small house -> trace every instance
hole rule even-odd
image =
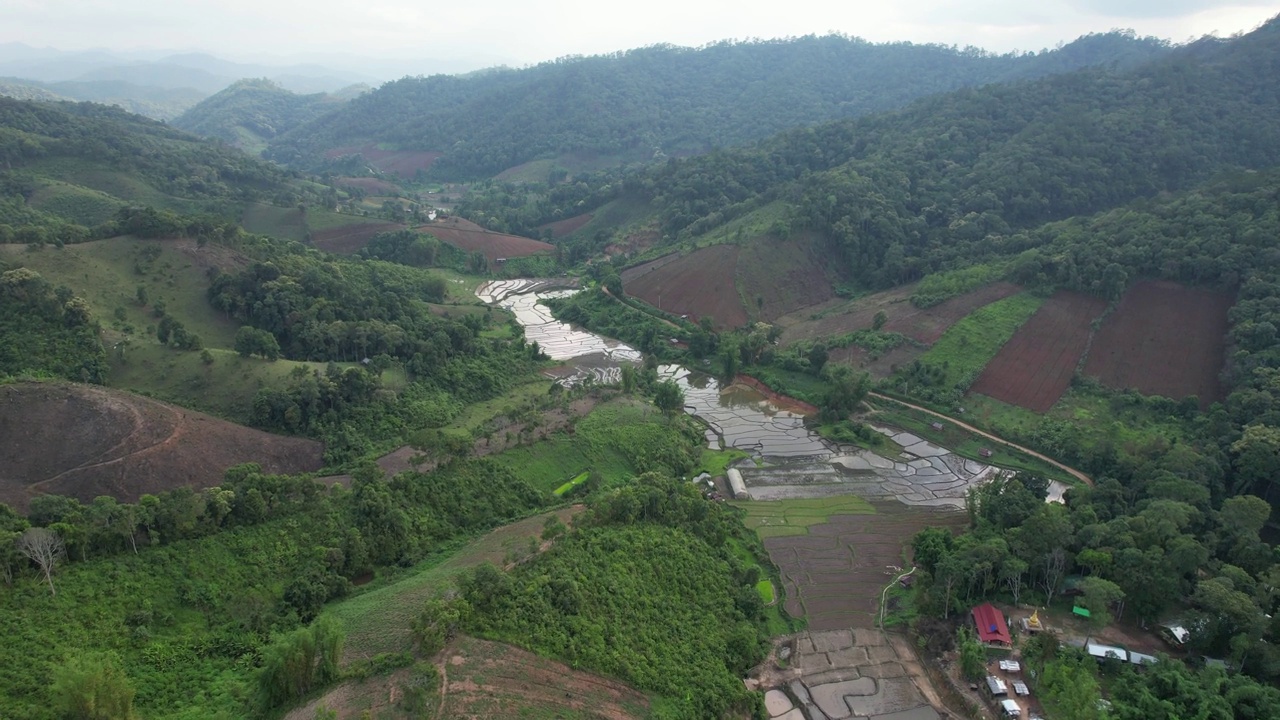
[[[1014,681],[1012,684],[1015,694],[1024,697],[1030,695],[1030,691],[1027,685],[1021,681]]]
[[[1191,633],[1186,627],[1180,624],[1159,625],[1158,632],[1159,636],[1168,644],[1175,649],[1181,649],[1190,638]]]
[[[1111,659],[1116,659],[1124,662],[1128,662],[1128,652],[1123,648],[1116,646],[1110,646],[1090,641],[1086,641],[1085,648],[1086,653],[1095,658],[1100,660]]]
[[[1006,659],[998,661],[1000,670],[1009,673],[1021,673],[1020,661]]]
[[[1128,660],[1130,664],[1141,666],[1143,665],[1154,664],[1159,660],[1154,656],[1134,651],[1130,651]]]
[[[1019,717],[1021,714],[1021,708],[1016,702],[1010,699],[1001,700],[1001,708],[1005,716],[1010,717]]]
[[[1012,640],[1003,614],[988,602],[973,608],[971,612],[980,641],[984,643],[991,643],[1006,646],[1012,645]]]
[[[931,428],[936,431],[940,431],[944,429],[943,423],[935,421],[929,424]]]
[[[977,453],[983,458],[990,458],[993,456],[993,452],[991,449],[983,447]]]
[[[992,696],[1003,696],[1007,695],[1007,688],[1006,683],[1002,679],[995,676],[987,676],[985,680],[987,689]]]

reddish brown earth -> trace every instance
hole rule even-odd
[[[347,146],[330,149],[324,153],[325,157],[331,159],[349,155],[360,154],[369,165],[380,171],[397,175],[403,178],[412,178],[420,171],[426,172],[443,153],[434,151],[394,150],[381,150],[371,143],[361,146]]]
[[[1101,315],[1108,305],[1104,299],[1069,291],[1059,291],[1046,301],[1028,321],[1022,325],[983,370],[970,390],[1004,402],[1041,413],[1047,412],[1069,387],[1073,375],[1088,346],[1092,322]]]
[[[782,340],[784,345],[798,341],[840,335],[871,328],[878,312],[884,311],[888,320],[882,329],[887,332],[898,332],[920,343],[931,344],[937,341],[947,329],[978,308],[1020,292],[1022,288],[1010,283],[998,282],[955,297],[933,307],[921,309],[912,305],[909,299],[914,290],[914,285],[904,286],[858,299],[842,309],[834,310],[832,303],[806,310],[802,310],[780,318],[777,323],[785,328]],[[812,314],[823,310],[827,313],[816,319],[812,319]]]
[[[800,235],[784,241],[767,236],[756,239],[744,245],[737,261],[736,277],[747,306],[754,306],[758,318],[771,323],[788,313],[822,303],[835,297],[829,271],[831,263],[809,236]]]
[[[338,254],[352,254],[357,252],[368,244],[369,240],[375,235],[382,232],[391,232],[404,229],[405,225],[386,222],[388,223],[363,223],[344,226],[318,231],[311,233],[312,244],[319,249]]]
[[[508,645],[462,636],[450,643],[441,654],[439,666],[444,680],[443,702],[437,717],[482,720],[493,718],[540,717],[560,717],[567,713],[581,714],[606,720],[628,720],[647,717],[649,702],[644,694],[621,682],[573,669],[568,666]]]
[[[550,229],[553,238],[560,238],[566,236],[575,232],[589,222],[594,216],[590,213],[583,214],[546,224],[540,227]]]
[[[740,247],[732,245],[717,245],[700,249],[685,256],[668,256],[627,270],[622,276],[625,292],[669,313],[690,316],[695,319],[711,316],[719,329],[742,326],[749,319],[739,297],[735,283],[735,274]]]
[[[810,631],[874,627],[882,590],[899,572],[894,569],[904,565],[903,553],[916,533],[927,527],[949,527],[959,529],[967,523],[965,513],[910,507],[896,503],[876,504],[876,514],[832,515],[826,523],[810,526],[808,535],[765,538],[764,543],[772,560],[780,569],[786,591],[785,610],[794,617],[806,617]]]
[[[548,243],[524,237],[487,231],[478,225],[461,219],[453,217],[416,228],[467,252],[482,252],[492,265],[499,258],[523,257],[553,250],[554,246]]]
[[[335,185],[339,187],[356,188],[364,191],[369,194],[376,194],[387,195],[392,194],[398,191],[399,187],[392,183],[375,178],[363,177],[340,177],[335,180]]]
[[[1232,303],[1230,295],[1163,281],[1142,281],[1130,288],[1113,312],[1106,318],[1093,341],[1085,366],[1085,374],[1099,378],[1106,386],[1118,389],[1132,388],[1144,394],[1180,399],[1194,394],[1203,408],[1226,396],[1218,375],[1224,367],[1228,326],[1227,313]]]
[[[315,441],[273,435],[132,394],[89,385],[49,382],[0,385],[0,501],[23,512],[30,498],[40,494],[61,494],[87,501],[104,494],[125,501],[135,501],[142,495],[184,486],[202,488],[220,484],[226,467],[254,461],[270,473],[297,473],[318,470],[322,465],[322,445]]]

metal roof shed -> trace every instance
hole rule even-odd
[[[1008,699],[1001,701],[1002,709],[1007,716],[1012,717],[1017,717],[1021,715],[1021,708],[1015,701]]]
[[[986,676],[986,682],[988,689],[993,696],[1003,695],[1007,695],[1007,686],[1003,680],[994,676]]]

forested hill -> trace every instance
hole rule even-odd
[[[1093,65],[1133,65],[1168,52],[1166,43],[1122,32],[1087,36],[1057,50],[1034,54],[994,55],[977,50],[905,43],[877,44],[840,36],[718,44],[699,49],[658,46],[605,56],[567,58],[520,70],[496,70],[463,77],[443,76],[407,78],[387,84],[340,109],[282,136],[266,155],[281,162],[315,168],[327,150],[370,142],[391,144],[399,148],[444,152],[433,171],[444,178],[490,175],[533,159],[585,154],[617,160],[651,159],[656,155],[685,155],[765,137],[784,129],[896,108],[922,96],[969,86],[1037,77]]]
[[[979,245],[1042,222],[1097,212],[1165,191],[1184,189],[1224,171],[1265,168],[1280,164],[1280,85],[1280,20],[1273,20],[1253,33],[1230,41],[1205,40],[1179,49],[1130,73],[1090,69],[1029,82],[969,89],[919,101],[900,111],[785,133],[753,147],[671,161],[636,175],[597,178],[594,198],[573,183],[506,215],[496,206],[482,208],[512,230],[589,210],[622,193],[644,196],[659,213],[663,234],[673,241],[706,234],[774,199],[786,200],[786,217],[772,225],[778,233],[810,231],[827,240],[849,276],[866,286],[891,286],[955,264]]]
[[[273,165],[226,146],[208,142],[160,123],[111,107],[89,103],[35,103],[0,97],[0,229],[19,233],[25,228],[42,228],[68,243],[83,239],[87,229],[111,219],[123,207],[144,206],[186,214],[214,214],[226,219],[238,219],[246,202],[264,200],[291,206],[309,191],[289,173]]]
[[[172,122],[174,126],[206,137],[217,138],[252,152],[260,152],[271,139],[283,132],[316,118],[340,105],[342,101],[326,93],[296,94],[267,79],[246,79],[235,83],[195,105]]]

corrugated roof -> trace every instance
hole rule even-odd
[[[971,612],[981,642],[993,642],[1009,645],[1012,641],[1003,614],[988,602],[973,608]]]

